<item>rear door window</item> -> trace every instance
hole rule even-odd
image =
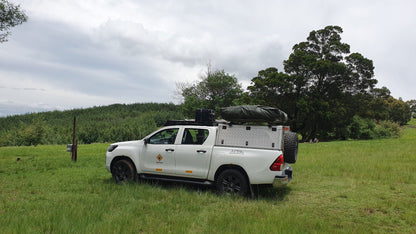
[[[204,143],[207,138],[209,134],[209,133],[208,129],[201,129],[185,128],[184,133],[182,139],[182,144],[201,145]]]

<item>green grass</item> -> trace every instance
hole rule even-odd
[[[146,233],[163,233],[167,232],[182,233],[206,233],[227,232],[250,233],[328,233],[357,233],[368,232],[375,233],[384,232],[411,233],[416,231],[416,127],[414,119],[404,130],[401,138],[364,141],[342,141],[300,145],[298,161],[294,166],[294,180],[284,189],[264,189],[257,191],[255,199],[220,196],[208,188],[182,185],[143,183],[139,184],[119,185],[114,184],[109,173],[104,169],[104,156],[108,144],[79,145],[78,162],[72,163],[65,146],[0,147],[0,233]]]

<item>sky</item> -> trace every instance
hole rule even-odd
[[[242,0],[162,0],[9,0],[23,9],[30,19],[26,22],[13,28],[7,42],[0,44],[0,117],[34,112],[83,108],[121,103],[141,103],[145,102],[180,103],[176,90],[178,83],[190,83],[198,81],[206,72],[208,64],[214,69],[219,69],[236,76],[243,87],[247,87],[260,70],[273,66],[283,72],[283,61],[288,58],[295,44],[305,41],[309,33],[329,25],[337,25],[343,28],[342,42],[349,44],[351,52],[357,52],[374,61],[375,77],[378,81],[377,87],[387,86],[393,97],[405,100],[416,99],[416,78],[414,74],[416,43],[416,0],[353,0],[349,1],[333,0],[263,0],[254,1]]]

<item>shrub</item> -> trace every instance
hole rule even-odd
[[[401,132],[401,129],[399,124],[395,122],[389,121],[380,121],[377,125],[375,129],[375,134],[377,138],[383,138],[396,137],[400,136]]]
[[[392,121],[386,120],[381,121],[377,122],[371,119],[363,118],[358,116],[354,116],[352,123],[348,126],[347,130],[349,138],[354,139],[374,139],[381,138],[396,137],[400,136],[401,132],[400,124]]]
[[[376,124],[374,120],[370,119],[366,119],[358,116],[354,116],[353,118],[353,122],[349,125],[348,130],[349,134],[349,138],[356,139],[373,139],[374,137],[374,130],[376,126]]]

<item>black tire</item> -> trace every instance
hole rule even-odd
[[[297,133],[289,131],[287,132],[285,132],[284,137],[284,152],[283,150],[284,161],[288,163],[296,163],[298,151],[298,137]]]
[[[216,187],[219,192],[223,194],[238,195],[246,195],[248,191],[248,181],[244,174],[239,171],[240,170],[232,169],[227,169],[223,171],[222,171],[218,177],[216,181]]]
[[[128,160],[123,159],[114,163],[114,164],[111,169],[112,176],[114,180],[117,184],[120,184],[127,183],[135,181],[136,177],[136,171],[132,163]]]

